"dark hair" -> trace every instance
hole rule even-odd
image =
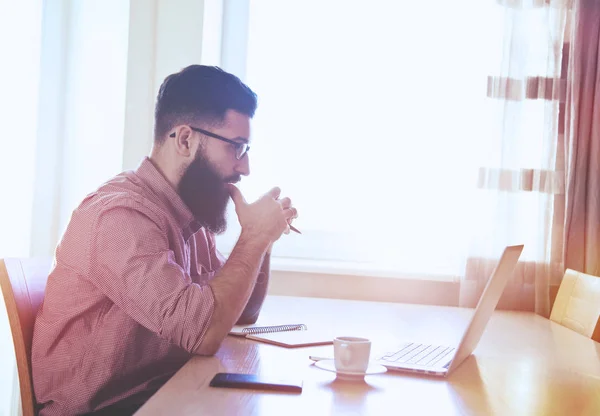
[[[226,111],[232,109],[253,118],[257,104],[257,95],[237,77],[215,66],[191,65],[178,72],[167,76],[159,89],[155,109],[155,120],[154,133],[156,142],[162,142],[166,134],[177,124],[190,123],[196,121],[212,123],[219,123],[223,121]]]

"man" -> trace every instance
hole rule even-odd
[[[136,170],[120,174],[86,197],[74,212],[55,254],[56,263],[49,277],[44,301],[35,323],[32,352],[32,368],[35,394],[43,415],[63,415],[95,412],[105,414],[131,414],[194,354],[214,355],[233,324],[256,322],[267,290],[271,246],[288,228],[297,213],[289,198],[279,198],[280,189],[274,188],[254,203],[247,203],[234,183],[249,172],[248,150],[250,123],[256,108],[256,95],[236,77],[217,68],[193,65],[167,77],[161,87],[156,101],[154,145],[149,158],[145,158]],[[214,234],[225,230],[225,211],[230,195],[234,202],[242,233],[226,262],[216,249]]]

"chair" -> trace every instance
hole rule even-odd
[[[8,258],[0,261],[0,288],[3,294],[7,310],[15,351],[20,388],[22,409],[22,416],[32,416],[36,414],[36,405],[31,374],[31,352],[34,320],[44,296],[48,275],[52,265],[52,258],[30,258],[24,259]]]
[[[565,273],[557,294],[550,316],[551,320],[582,334],[600,343],[600,327],[599,323],[600,313],[600,277],[598,277],[569,269],[566,269]]]

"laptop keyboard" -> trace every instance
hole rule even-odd
[[[424,344],[408,343],[401,346],[399,350],[386,353],[380,359],[380,360],[391,363],[404,364],[412,364],[422,366],[433,367],[454,351],[456,348],[450,347]]]

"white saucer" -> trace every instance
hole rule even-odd
[[[344,371],[336,370],[334,360],[320,360],[315,363],[315,366],[321,369],[337,373],[338,378],[357,379],[364,378],[365,375],[384,373],[387,371],[387,368],[381,365],[377,364],[370,363],[366,371],[364,372],[358,372]]]

